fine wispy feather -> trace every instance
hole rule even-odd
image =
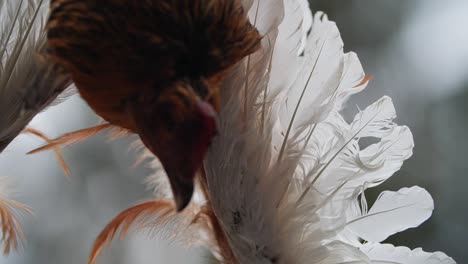
[[[45,36],[43,32],[43,22],[47,15],[48,1],[44,0],[1,0],[0,5],[0,154],[15,137],[22,132],[32,118],[55,100],[57,96],[61,93],[71,84],[67,76],[60,73],[60,69],[46,61],[40,54],[45,47]],[[10,187],[5,180],[0,180],[0,215],[2,238],[4,255],[17,248],[23,236],[18,218],[18,213],[23,212],[30,213],[29,209],[20,203],[8,198],[8,192]],[[29,128],[26,132],[45,138],[40,132]],[[64,160],[58,155],[59,159],[64,166]]]
[[[153,159],[150,163],[155,172],[147,181],[155,188],[156,198],[139,204],[120,213],[101,233],[93,246],[89,263],[94,263],[99,252],[120,230],[121,238],[133,227],[137,229],[166,230],[176,240],[207,247],[223,263],[451,263],[456,262],[441,252],[431,253],[381,243],[390,235],[417,226],[429,218],[434,207],[432,197],[423,189],[416,186],[393,192],[388,191],[381,194],[371,208],[366,205],[365,190],[380,184],[393,175],[412,154],[413,140],[410,130],[406,127],[395,124],[396,113],[390,98],[385,96],[359,112],[351,122],[346,122],[341,114],[349,96],[363,90],[368,82],[356,53],[343,53],[343,45],[337,26],[320,12],[312,16],[306,0],[245,0],[244,5],[252,22],[263,36],[262,49],[246,58],[234,68],[222,86],[222,108],[218,118],[219,135],[215,139],[205,160],[195,197],[189,207],[181,213],[175,214],[164,172],[159,162],[145,150],[141,160]],[[372,139],[371,144],[365,144],[367,139]]]
[[[7,197],[11,192],[11,181],[6,178],[0,178],[0,223],[2,235],[1,240],[0,240],[3,245],[3,252],[5,256],[12,250],[16,250],[19,245],[21,240],[24,239],[24,234],[21,226],[19,222],[19,218],[23,213],[30,214],[32,213],[28,207],[21,203],[11,199]]]

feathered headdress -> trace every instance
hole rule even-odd
[[[425,190],[417,186],[393,192],[383,192],[369,210],[364,193],[367,188],[375,187],[393,175],[412,154],[413,140],[410,130],[393,122],[396,116],[391,99],[384,97],[358,113],[351,122],[346,122],[340,114],[349,96],[363,90],[369,82],[355,53],[343,53],[343,44],[337,28],[323,13],[311,14],[306,0],[245,0],[244,4],[252,21],[263,36],[262,49],[245,59],[233,69],[221,88],[223,106],[218,118],[219,134],[213,143],[204,163],[204,168],[193,202],[184,212],[177,214],[174,210],[168,185],[158,160],[151,161],[155,172],[148,181],[156,190],[157,198],[139,204],[124,211],[115,217],[98,237],[92,249],[89,263],[94,263],[103,246],[119,232],[124,235],[132,228],[171,229],[175,239],[207,246],[222,263],[456,263],[442,252],[430,253],[380,243],[394,233],[417,226],[430,217],[433,209],[433,200]],[[154,158],[144,151],[142,159]]]

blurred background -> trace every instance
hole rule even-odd
[[[435,210],[432,218],[418,228],[391,237],[388,241],[396,245],[403,245],[411,248],[420,247],[427,251],[443,251],[460,263],[468,263],[468,252],[465,248],[468,235],[468,160],[466,152],[468,148],[468,0],[439,1],[435,0],[313,0],[310,5],[314,11],[323,10],[338,24],[347,51],[356,51],[365,69],[373,78],[367,90],[354,97],[350,103],[364,107],[384,95],[392,97],[399,115],[396,123],[408,125],[413,132],[416,145],[413,156],[395,176],[381,186],[380,190],[397,190],[405,186],[419,185],[429,190],[435,201]],[[11,196],[33,208],[35,216],[23,218],[28,247],[8,257],[0,257],[0,263],[86,264],[88,252],[96,235],[115,214],[138,201],[151,196],[151,190],[147,190],[142,182],[149,171],[140,167],[134,168],[135,154],[127,149],[131,138],[109,142],[101,135],[66,149],[64,155],[72,171],[72,178],[66,178],[50,152],[29,156],[24,153],[44,142],[31,136],[24,135],[17,138],[0,157],[0,176],[14,179],[16,192]],[[207,263],[209,258],[202,249],[187,250],[158,237],[142,235],[133,235],[122,241],[114,242],[110,249],[105,251],[98,263],[104,264],[191,263]],[[30,125],[52,136],[96,124],[98,119],[78,97],[74,97],[36,117]]]

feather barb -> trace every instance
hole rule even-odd
[[[98,256],[102,251],[105,245],[111,242],[120,229],[119,239],[122,239],[135,224],[138,229],[144,228],[146,226],[165,222],[169,217],[174,215],[175,209],[173,202],[159,199],[160,200],[153,200],[145,201],[126,209],[113,218],[109,224],[104,228],[95,240],[90,253],[87,264],[94,264]]]

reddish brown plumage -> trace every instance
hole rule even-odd
[[[51,14],[47,24],[48,38],[48,53],[52,59],[62,65],[71,75],[81,95],[98,114],[113,125],[122,127],[140,135],[141,139],[150,150],[159,157],[170,179],[179,211],[189,202],[193,189],[193,177],[200,166],[211,139],[215,135],[214,116],[209,111],[220,111],[218,84],[222,80],[227,69],[259,48],[261,37],[249,21],[240,0],[51,0]]]

